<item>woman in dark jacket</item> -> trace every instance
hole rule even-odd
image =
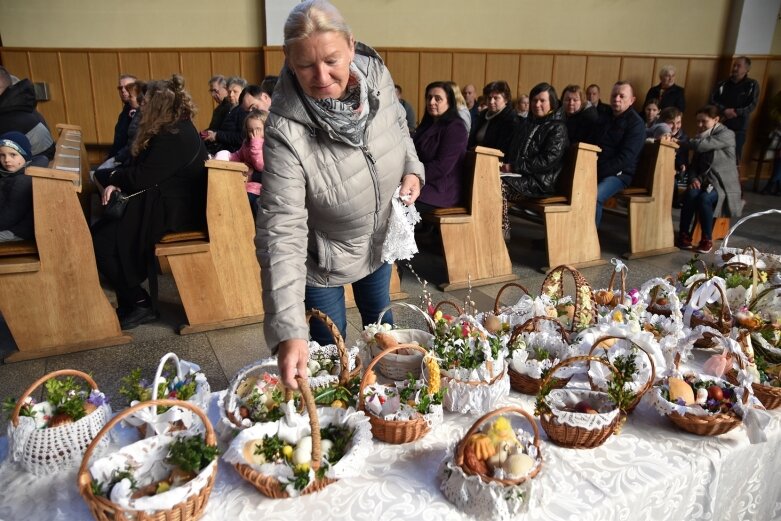
[[[503,204],[503,228],[507,238],[509,235],[509,221],[507,215],[507,203],[526,198],[538,198],[554,195],[557,182],[569,144],[566,127],[559,110],[559,102],[554,88],[549,83],[540,83],[530,91],[530,112],[525,124],[522,125],[512,144],[510,159],[503,167],[503,171],[510,174],[502,176]]]
[[[467,134],[464,121],[460,118],[453,89],[448,83],[437,81],[429,84],[426,88],[426,112],[414,136],[413,141],[420,161],[424,164],[426,175],[426,182],[416,203],[417,209],[423,214],[435,208],[457,206],[462,203],[462,188],[463,166],[467,142]]]
[[[156,281],[154,269],[154,246],[165,233],[201,229],[205,227],[206,171],[204,164],[207,153],[192,120],[195,110],[191,97],[184,89],[183,79],[175,74],[170,80],[151,82],[148,87],[143,114],[131,151],[133,158],[129,165],[118,168],[99,181],[106,187],[101,200],[106,206],[115,190],[127,195],[139,194],[130,198],[123,216],[117,220],[102,219],[93,229],[93,239],[98,268],[116,292],[119,306],[117,311],[122,329],[129,329],[156,319],[155,301]],[[140,285],[149,275],[152,299]]]
[[[574,144],[579,142],[594,143],[595,141],[594,135],[599,116],[596,108],[587,104],[584,93],[579,85],[569,85],[563,90],[561,101],[563,117],[567,128],[569,142]]]
[[[479,146],[501,150],[506,156],[509,152],[512,139],[518,125],[518,119],[511,102],[512,97],[510,88],[506,81],[496,81],[488,84],[484,87],[483,92],[488,108],[479,114],[476,124],[472,128],[468,148]]]

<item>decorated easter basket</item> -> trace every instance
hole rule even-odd
[[[748,220],[765,215],[776,214],[781,214],[781,210],[775,209],[770,209],[763,211],[754,213],[743,217],[731,227],[724,239],[719,249],[714,252],[714,257],[717,262],[742,262],[749,265],[752,254],[746,254],[747,249],[743,248],[729,247],[729,241],[736,229]],[[758,265],[761,261],[761,268],[768,270],[768,272],[777,272],[781,267],[781,255],[765,252],[759,252],[754,249],[753,256]]]
[[[374,437],[386,443],[399,444],[415,441],[426,435],[433,426],[440,424],[443,420],[443,409],[441,401],[439,366],[427,350],[417,344],[400,344],[386,349],[374,358],[368,366],[361,382],[359,394],[358,409],[367,413],[371,424]],[[376,383],[370,385],[370,380],[375,379],[372,371],[375,366],[381,363],[383,358],[401,349],[414,350],[421,354],[421,364],[426,364],[428,382],[424,380],[419,381],[413,378],[398,382],[389,390]],[[418,391],[413,393],[418,399],[413,399],[417,407],[424,399],[432,401],[424,412],[402,404],[400,398],[404,388],[408,386],[419,386]],[[399,408],[387,415],[382,414],[385,403],[398,401]],[[372,403],[367,404],[366,390],[369,385],[380,386],[374,390]],[[432,400],[432,396],[438,397],[439,404],[434,403],[437,399]]]
[[[510,386],[500,338],[487,332],[477,319],[470,315],[464,314],[450,322],[440,318],[435,321],[435,336],[432,347],[441,368],[442,385],[446,390],[443,403],[445,409],[454,412],[483,414],[496,408],[499,402],[509,394]]]
[[[600,348],[604,357],[608,359],[614,367],[620,371],[624,368],[626,364],[619,364],[614,356],[611,360],[611,352],[616,352],[615,346],[621,351],[618,355],[624,357],[625,363],[636,348],[643,356],[634,357],[632,363],[636,370],[633,375],[623,375],[630,380],[625,386],[627,391],[632,393],[633,397],[628,403],[622,404],[622,411],[626,414],[630,414],[639,403],[642,398],[652,387],[656,378],[656,371],[654,359],[649,352],[628,336],[606,335],[599,338],[594,342],[588,354],[590,356],[595,356]],[[605,369],[604,364],[593,368],[590,363],[588,378],[592,390],[607,391],[607,372],[599,369]],[[627,350],[619,343],[629,343],[631,348]]]
[[[240,432],[232,442],[223,457],[226,461],[234,465],[240,476],[269,498],[278,499],[310,494],[321,490],[340,479],[359,476],[362,464],[371,452],[372,445],[370,420],[363,414],[351,409],[317,408],[306,379],[296,376],[306,413],[301,416],[289,407],[285,417],[276,422],[260,423]],[[273,461],[249,461],[246,447],[255,447],[255,455],[270,436],[278,436],[282,443],[290,445],[302,439],[299,435],[312,438],[306,456],[309,461],[304,468],[296,464],[302,474],[296,474],[291,464],[286,463],[289,457],[278,453],[278,459]],[[321,428],[330,428],[335,426],[349,430],[349,439],[345,446],[345,453],[333,464],[328,463],[328,451],[323,450]],[[290,459],[294,464],[298,455],[296,451],[291,451]],[[296,483],[301,476],[305,479],[303,483]]]
[[[558,320],[547,317],[537,316],[514,328],[510,341],[510,346],[516,345],[517,339],[524,333],[537,333],[545,337],[540,340],[546,347],[550,347],[551,354],[556,360],[566,358],[569,345],[568,335],[564,327]],[[529,395],[538,395],[542,382],[542,367],[539,361],[520,360],[513,356],[514,350],[509,360],[508,367],[511,389]],[[562,388],[569,382],[571,375],[565,377],[553,378],[552,383],[552,388]],[[558,334],[540,331],[540,324],[549,324]]]
[[[648,394],[658,413],[665,416],[674,424],[683,430],[701,436],[717,436],[728,432],[739,426],[742,422],[741,416],[752,412],[759,402],[753,396],[750,388],[743,385],[734,386],[721,378],[706,374],[691,372],[684,376],[680,370],[681,357],[679,353],[674,359],[674,370],[671,376],[665,378]],[[724,337],[714,330],[706,327],[700,327],[692,334],[699,335],[709,332],[711,338],[724,347],[726,351],[736,355],[740,354],[740,348],[734,340]],[[720,391],[716,392],[708,388],[704,398],[699,398],[700,388],[719,386]],[[702,399],[702,404],[710,407],[709,400],[714,400],[713,406],[720,409],[712,412],[694,401]],[[729,407],[721,407],[720,403],[728,394],[731,398]],[[688,394],[689,400],[679,397],[680,388]],[[695,393],[693,386],[698,387]],[[690,391],[685,391],[687,385]]]
[[[779,315],[781,315],[781,303],[776,302],[781,294],[781,285],[772,285],[767,287],[755,297],[749,306],[749,310],[761,316],[768,318],[768,307],[774,307],[775,322],[766,321],[758,330],[752,330],[751,337],[754,350],[764,358],[768,363],[775,364],[781,363],[781,324],[779,324]],[[768,305],[766,302],[767,296],[773,294],[774,300],[774,305]]]
[[[611,259],[616,268],[611,270],[611,275],[607,289],[594,290],[594,299],[597,305],[607,308],[615,308],[618,304],[622,302],[624,298],[627,294],[626,289],[626,274],[627,270],[625,264],[621,261],[617,259]],[[614,286],[617,273],[620,274],[620,290],[616,293]]]
[[[417,344],[424,347],[428,346],[433,338],[434,323],[429,315],[415,305],[403,302],[393,302],[380,313],[376,324],[366,326],[362,335],[362,340],[368,348],[372,358],[379,356],[386,348],[391,346],[394,341],[398,344]],[[386,377],[395,380],[402,380],[407,378],[408,374],[412,374],[416,378],[420,378],[423,354],[419,350],[413,349],[408,349],[401,352],[394,351],[382,357],[377,365],[379,372]],[[394,307],[403,307],[411,310],[423,317],[429,331],[420,329],[400,328],[385,328],[382,322],[385,313]],[[381,341],[374,336],[378,333],[390,335],[390,344]]]
[[[85,452],[111,415],[111,408],[105,401],[80,419],[54,427],[42,428],[38,425],[34,416],[21,415],[23,408],[29,410],[31,414],[43,414],[43,409],[50,405],[46,402],[31,406],[27,405],[28,399],[36,389],[47,382],[58,377],[75,377],[84,380],[92,390],[91,393],[99,393],[97,385],[90,376],[80,371],[67,369],[51,372],[35,381],[20,397],[11,415],[8,430],[9,449],[8,454],[12,461],[19,462],[26,471],[38,476],[52,474],[73,466]],[[100,449],[106,448],[107,440],[101,440]]]
[[[334,343],[322,346],[312,340],[309,344],[309,353],[310,361],[334,361],[334,374],[310,377],[308,383],[315,396],[318,404],[326,404],[324,400],[328,389],[345,388],[352,388],[351,383],[359,378],[362,372],[362,362],[356,345],[348,351],[337,326],[325,313],[313,308],[307,312],[307,320],[316,319],[323,322],[334,339]],[[354,389],[357,390],[357,381]]]
[[[603,444],[620,426],[622,415],[618,406],[605,392],[582,389],[551,389],[550,385],[557,371],[564,367],[583,362],[598,362],[606,365],[617,375],[618,371],[605,359],[594,356],[575,356],[560,362],[550,370],[543,381],[541,390],[537,397],[536,411],[539,415],[541,425],[551,441],[562,447],[584,449],[593,448]],[[584,412],[569,410],[588,400],[590,410],[584,408]]]
[[[194,394],[184,401],[192,403],[203,409],[207,409],[211,393],[210,386],[204,373],[200,371],[200,367],[196,364],[182,360],[173,352],[169,352],[161,358],[151,385],[151,401],[158,401],[159,387],[161,383],[166,383],[168,395],[161,398],[175,398],[177,391],[177,387],[185,383],[194,389]],[[138,411],[125,417],[125,422],[130,425],[136,427],[142,437],[157,435],[173,430],[184,430],[189,428],[196,419],[196,415],[190,410],[181,408],[170,408],[161,413],[157,407],[149,407]],[[176,374],[175,378],[168,384],[163,377],[163,370],[170,361],[174,365]],[[133,400],[131,406],[141,402],[138,400]]]
[[[752,381],[752,388],[754,395],[762,404],[768,410],[781,407],[781,365],[775,364],[766,368],[769,370],[765,373],[769,378],[769,382],[765,383],[757,381]],[[748,332],[742,332],[739,341],[742,348],[742,354],[733,357],[735,368],[726,373],[726,378],[732,385],[738,385],[738,372],[748,370],[750,364],[755,364],[754,354],[751,345],[751,338]],[[769,385],[770,382],[776,385]],[[773,368],[773,372],[768,371]],[[759,376],[759,370],[756,375]]]
[[[685,335],[684,330],[683,315],[679,298],[675,288],[669,280],[657,277],[646,281],[639,290],[639,305],[640,324],[643,330],[652,334],[664,353],[666,361],[670,364],[677,349],[679,340]],[[660,298],[664,298],[664,305],[659,304]],[[661,291],[663,297],[659,297]]]
[[[516,282],[510,282],[503,285],[498,291],[494,301],[493,311],[490,313],[484,313],[479,316],[484,326],[490,330],[495,328],[490,327],[487,321],[492,320],[489,317],[493,316],[498,318],[498,322],[502,325],[506,324],[509,332],[514,327],[525,322],[533,316],[533,300],[527,288]],[[502,306],[501,301],[506,292],[511,289],[517,289],[523,292],[522,297],[515,304]]]
[[[145,480],[153,480],[167,470],[163,463],[173,442],[180,437],[192,435],[195,430],[169,433],[153,436],[136,442],[90,464],[90,457],[100,441],[122,420],[144,408],[161,406],[187,409],[202,422],[205,430],[205,447],[216,447],[216,435],[205,413],[194,403],[178,400],[155,400],[137,404],[120,412],[106,424],[93,441],[84,455],[77,476],[78,489],[94,518],[98,521],[130,520],[135,521],[168,521],[172,520],[195,521],[203,515],[217,475],[218,461],[216,457],[195,473],[192,479],[183,484],[152,496],[135,498],[115,497],[116,502],[100,493],[106,482],[115,480],[117,473],[123,473],[132,469],[140,474],[136,482],[139,487],[146,485]],[[124,491],[132,491],[129,484]],[[122,486],[121,481],[113,487]]]
[[[445,496],[461,511],[478,519],[513,519],[516,515],[528,511],[533,500],[538,501],[539,491],[532,482],[542,469],[543,460],[540,448],[540,438],[535,419],[522,408],[510,406],[491,411],[478,419],[442,462],[439,473],[442,481],[440,487]],[[527,421],[532,426],[533,438],[523,429],[514,429],[509,419],[503,415],[519,417]],[[494,453],[489,456],[477,453],[487,450]],[[509,474],[515,468],[519,475]],[[489,425],[491,419],[497,420]]]
[[[573,332],[588,327],[597,321],[597,305],[590,285],[578,270],[570,266],[560,265],[549,272],[542,284],[541,293],[553,299],[560,300],[564,297],[564,288],[563,273],[569,273],[575,282],[575,293],[570,302],[565,304],[565,310],[569,320],[569,331]]]

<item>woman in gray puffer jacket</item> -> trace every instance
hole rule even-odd
[[[304,311],[314,306],[329,315],[345,335],[346,321],[343,285],[351,283],[364,325],[375,322],[382,309],[389,304],[390,265],[380,259],[394,192],[401,183],[400,194],[409,206],[419,196],[424,173],[408,131],[404,111],[398,101],[390,74],[375,51],[356,42],[339,12],[325,0],[314,0],[298,4],[289,15],[284,28],[286,63],[274,92],[270,115],[265,128],[264,159],[264,183],[257,220],[256,248],[261,268],[265,314],[264,329],[267,343],[277,354],[284,384],[296,388],[294,374],[306,374],[309,330]],[[330,333],[312,323],[312,338],[321,343],[332,343]]]

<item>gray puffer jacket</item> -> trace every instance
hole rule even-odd
[[[304,306],[305,285],[324,287],[344,285],[359,280],[378,269],[382,263],[381,254],[391,207],[392,195],[405,174],[415,173],[423,180],[424,168],[418,158],[407,127],[405,111],[397,100],[391,75],[374,50],[361,44],[356,44],[355,64],[367,77],[370,112],[363,147],[355,147],[345,144],[315,122],[304,105],[303,92],[289,69],[284,66],[274,92],[270,115],[265,125],[263,188],[256,225],[256,248],[261,270],[265,313],[264,328],[267,343],[274,351],[282,340],[309,337]]]

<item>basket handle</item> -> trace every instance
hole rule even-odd
[[[297,375],[296,378],[302,398],[303,403],[307,411],[309,419],[311,431],[312,443],[311,461],[310,466],[315,472],[320,468],[322,455],[321,446],[321,438],[319,420],[315,401],[308,383],[308,378]]]
[[[721,284],[714,284],[720,294],[721,300],[721,306],[719,316],[719,329],[723,328],[725,322],[731,320],[732,316],[728,304],[725,292]],[[712,279],[700,279],[693,283],[690,289],[685,302],[685,305],[689,305],[692,297],[696,289]]]
[[[48,373],[31,384],[18,400],[11,416],[11,421],[14,427],[17,427],[19,423],[19,415],[26,399],[40,386],[50,380],[60,376],[71,376],[78,377],[86,381],[92,390],[98,390],[98,386],[91,376],[81,371],[70,369],[65,369]]]
[[[632,403],[626,406],[627,409],[630,409],[636,405],[640,400],[650,389],[656,378],[656,373],[655,364],[653,358],[644,348],[629,338],[621,336],[610,335],[608,336],[603,336],[597,339],[592,346],[588,354],[592,356],[596,348],[601,346],[605,353],[606,358],[610,349],[608,346],[602,345],[603,341],[612,339],[619,340],[626,340],[642,352],[650,362],[651,372],[648,380],[643,387],[640,388],[636,394],[635,399]],[[592,390],[594,387],[590,376],[588,376],[589,382],[592,386]]]
[[[421,352],[425,355],[429,353],[427,350],[417,344],[397,344],[399,345],[390,346],[374,357],[367,367],[362,378],[359,389],[358,410],[360,411],[364,410],[365,404],[365,400],[363,391],[367,384],[374,366],[383,358],[388,354],[392,353],[401,349],[412,349]]]
[[[781,210],[775,209],[770,209],[765,211],[753,213],[742,218],[736,223],[732,226],[722,242],[721,249],[726,249],[728,246],[728,242],[731,236],[738,227],[746,221],[753,218],[774,213],[781,214]]]
[[[154,401],[158,400],[158,382],[162,375],[163,370],[167,361],[172,359],[175,364],[177,376],[178,380],[183,380],[184,376],[180,360],[176,354],[172,352],[169,352],[161,358],[156,371],[154,379],[152,383],[152,393],[151,400]],[[155,414],[156,412],[156,408],[150,408],[150,413]]]
[[[612,259],[611,263],[612,262],[615,264],[615,268],[611,270],[611,275],[608,286],[607,290],[612,292],[615,280],[616,274],[620,272],[620,286],[621,298],[623,299],[626,294],[626,272],[627,268],[623,262],[617,259]]]
[[[555,372],[559,369],[576,363],[585,362],[598,362],[605,365],[616,375],[618,375],[618,371],[613,364],[604,358],[591,355],[582,355],[568,358],[561,361],[550,369],[542,381],[540,393],[542,396],[547,395],[546,389]]]
[[[349,380],[349,358],[347,350],[345,346],[344,340],[338,328],[329,316],[316,308],[312,308],[306,313],[307,322],[312,318],[316,318],[323,322],[333,337],[338,353],[340,362],[339,385],[345,386]]]
[[[459,316],[463,314],[463,309],[454,302],[447,300],[443,300],[436,304],[434,308],[434,313],[441,310],[442,306],[448,305],[452,306],[455,310],[457,315]]]
[[[539,430],[535,418],[522,408],[515,406],[505,406],[485,414],[475,421],[459,443],[457,444],[455,458],[455,463],[463,468],[464,458],[464,452],[466,445],[465,441],[472,435],[476,433],[487,421],[496,416],[510,413],[517,414],[525,418],[531,424],[534,434],[533,444],[538,450],[538,454],[541,461],[543,459],[539,450],[540,444]]]
[[[754,298],[749,304],[748,309],[753,311],[758,302],[766,295],[771,292],[781,289],[781,284],[774,284],[766,288],[761,292],[757,295]]]
[[[536,316],[529,319],[522,324],[515,326],[512,331],[508,345],[511,346],[520,334],[524,332],[528,332],[537,331],[538,324],[545,321],[554,324],[558,330],[564,342],[568,344],[569,342],[569,338],[567,333],[560,321],[546,316]]]
[[[500,299],[505,290],[509,288],[513,287],[517,288],[521,290],[527,295],[531,296],[527,288],[520,284],[515,282],[509,282],[501,287],[497,293],[494,304],[493,310],[494,314],[499,314],[501,310],[499,306],[500,304]]]
[[[131,415],[145,408],[161,406],[168,407],[179,407],[189,410],[199,417],[206,429],[205,441],[209,446],[217,446],[217,438],[214,430],[204,411],[196,405],[185,401],[179,400],[161,399],[144,402],[141,402],[133,406],[127,408],[115,415],[112,419],[108,421],[92,440],[82,458],[81,464],[77,474],[77,485],[82,494],[91,489],[91,478],[87,466],[91,457],[99,442],[110,430],[122,420]]]
[[[378,325],[382,323],[382,320],[386,312],[391,310],[394,307],[404,307],[413,310],[422,315],[426,322],[429,328],[431,333],[433,333],[436,327],[432,319],[426,312],[416,305],[405,302],[400,301],[392,302],[381,311],[376,322]]]
[[[235,398],[240,384],[251,372],[267,367],[278,367],[275,359],[267,359],[269,360],[256,362],[247,366],[239,371],[232,382],[227,392],[228,399],[224,401],[226,415],[235,425],[240,426],[241,422],[235,418],[234,411],[228,411],[228,404],[235,404]],[[284,397],[286,403],[294,397],[294,391],[286,387]]]
[[[559,298],[563,296],[563,283],[560,278],[557,282],[554,282],[554,277],[556,273],[560,274],[567,272],[571,274],[575,284],[574,315],[570,331],[575,331],[578,323],[578,317],[580,317],[583,306],[580,296],[580,290],[583,286],[588,288],[589,297],[591,301],[591,311],[589,321],[590,325],[596,322],[596,313],[597,305],[593,293],[589,284],[580,272],[572,266],[564,265],[560,265],[550,271],[543,281],[541,292],[542,293],[551,297]]]

